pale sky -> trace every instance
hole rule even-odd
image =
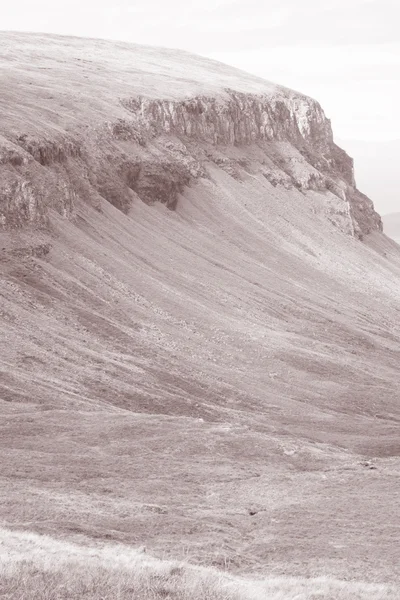
[[[181,48],[217,59],[308,94],[319,100],[332,122],[335,135],[340,139],[376,140],[400,139],[400,9],[398,0],[205,0],[198,2],[191,0],[20,0],[16,2],[0,2],[0,27],[4,30],[37,31],[94,37]]]

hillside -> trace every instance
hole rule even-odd
[[[0,517],[3,529],[51,535],[58,541],[100,548],[105,542],[136,547],[145,544],[149,554],[260,576],[320,577],[398,585],[399,462],[400,248],[382,233],[382,222],[371,201],[355,187],[352,159],[334,143],[330,123],[317,101],[204,58],[180,52],[102,41],[3,32],[0,36],[0,126],[1,410]],[[2,548],[12,547],[10,532]]]
[[[383,224],[384,230],[387,235],[398,243],[400,243],[400,213],[392,213],[383,216]]]

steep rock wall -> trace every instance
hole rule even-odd
[[[262,151],[269,168],[261,167],[263,174],[273,185],[330,192],[338,198],[341,223],[350,219],[341,229],[359,237],[383,228],[370,200],[355,188],[353,160],[333,142],[331,124],[316,101],[294,93],[271,95],[246,94],[228,90],[219,98],[200,96],[179,101],[150,99],[141,97],[119,99],[126,116],[84,131],[69,131],[52,136],[34,137],[23,132],[16,135],[5,134],[0,140],[0,167],[3,174],[0,185],[0,228],[14,228],[26,225],[46,226],[49,207],[69,218],[73,217],[75,203],[79,198],[100,208],[100,197],[126,212],[136,196],[147,203],[161,202],[173,209],[183,188],[198,177],[207,177],[207,164],[210,160],[209,146],[222,150],[222,156],[212,161],[238,179],[243,171],[247,146],[257,145]],[[244,157],[238,160],[224,156],[224,148],[240,148]]]
[[[331,125],[318,102],[306,97],[294,94],[274,97],[240,93],[228,90],[225,99],[198,97],[179,102],[143,98],[125,99],[120,102],[134,115],[134,131],[141,131],[142,138],[156,136],[165,133],[222,146],[236,145],[243,146],[254,143],[288,141],[296,147],[316,172],[304,178],[304,173],[297,178],[292,178],[298,187],[308,189],[327,189],[343,197],[343,192],[349,204],[349,213],[353,221],[352,229],[358,237],[376,230],[383,231],[380,216],[374,211],[372,203],[365,197],[364,205],[355,187],[353,160],[346,153],[334,143]],[[345,190],[337,192],[336,178],[343,181]]]
[[[163,131],[191,137],[216,144],[243,144],[262,139],[271,140],[312,141],[320,147],[327,147],[332,141],[332,134],[329,121],[325,117],[318,103],[310,99],[309,103],[300,97],[282,98],[239,93],[228,91],[226,97],[216,98],[198,97],[178,102],[169,100],[156,100],[144,98],[137,98],[121,100],[122,104],[137,118],[144,128]]]
[[[314,100],[300,96],[274,97],[228,92],[227,98],[210,98],[200,97],[178,102],[140,98],[121,100],[122,104],[134,115],[138,128],[150,135],[155,135],[160,132],[171,133],[218,145],[243,145],[258,141],[289,141],[299,147],[303,147],[321,158],[320,167],[324,162],[340,171],[350,185],[354,185],[353,168],[352,160],[334,144],[330,122],[325,116],[319,104]]]

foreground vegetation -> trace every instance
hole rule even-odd
[[[342,582],[324,577],[313,579],[289,578],[246,579],[233,576],[210,568],[196,567],[188,564],[154,559],[141,552],[122,545],[90,547],[83,545],[65,543],[46,536],[0,530],[0,599],[6,600],[155,600],[168,598],[174,600],[398,600],[400,589],[389,585],[374,585],[357,582]]]
[[[238,580],[205,569],[201,571],[194,570],[187,566],[170,566],[163,572],[152,572],[135,567],[132,571],[109,568],[99,565],[69,564],[63,570],[57,569],[41,570],[36,568],[34,562],[16,564],[13,569],[2,573],[0,587],[1,598],[7,600],[144,600],[168,599],[179,600],[335,600],[397,600],[399,591],[386,586],[377,586],[358,583],[345,583],[325,578],[311,580],[303,579],[273,579],[262,582]]]

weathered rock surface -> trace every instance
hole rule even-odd
[[[26,225],[46,226],[49,208],[69,217],[74,214],[74,204],[77,198],[96,205],[101,197],[126,213],[136,196],[148,203],[161,202],[174,209],[183,188],[199,177],[206,177],[211,146],[226,154],[226,148],[235,147],[241,150],[241,156],[220,158],[217,164],[233,177],[240,178],[248,147],[257,145],[259,163],[269,163],[269,169],[262,172],[272,185],[327,192],[321,199],[336,226],[359,237],[382,229],[381,221],[369,199],[355,189],[352,159],[333,142],[331,125],[317,101],[300,94],[248,76],[240,78],[234,68],[229,79],[233,87],[226,86],[222,76],[216,89],[208,85],[212,94],[192,94],[190,79],[182,89],[182,77],[171,98],[171,91],[165,91],[165,98],[154,97],[162,93],[162,84],[155,94],[152,86],[142,90],[137,84],[138,75],[124,73],[123,61],[110,76],[126,76],[122,84],[113,92],[113,86],[107,84],[107,102],[103,101],[104,90],[99,94],[102,104],[91,108],[96,99],[82,93],[82,80],[74,73],[75,81],[65,81],[69,94],[77,94],[74,102],[59,85],[60,71],[69,65],[79,73],[85,66],[79,56],[85,49],[66,37],[60,44],[69,53],[66,63],[45,66],[47,89],[42,127],[28,113],[25,120],[5,119],[1,126],[0,165],[2,172],[0,195],[0,224],[4,229]],[[25,86],[25,110],[29,110],[43,92],[38,90],[36,70],[29,62],[35,36],[11,34],[3,36],[3,51],[14,52],[13,57],[22,54],[28,62],[22,70],[22,82]],[[96,83],[97,70],[107,71],[107,64],[96,45],[92,50],[100,55],[91,61],[89,77]],[[142,59],[149,50],[129,46],[123,50],[133,61]],[[45,46],[56,43],[50,35],[40,38],[44,46],[43,58],[45,65],[52,57],[45,54]],[[216,70],[217,63],[207,64],[205,58],[203,67]],[[241,91],[248,77],[249,93]],[[8,101],[17,98],[10,90]],[[169,75],[173,81],[174,64]],[[194,57],[187,57],[189,66]]]

